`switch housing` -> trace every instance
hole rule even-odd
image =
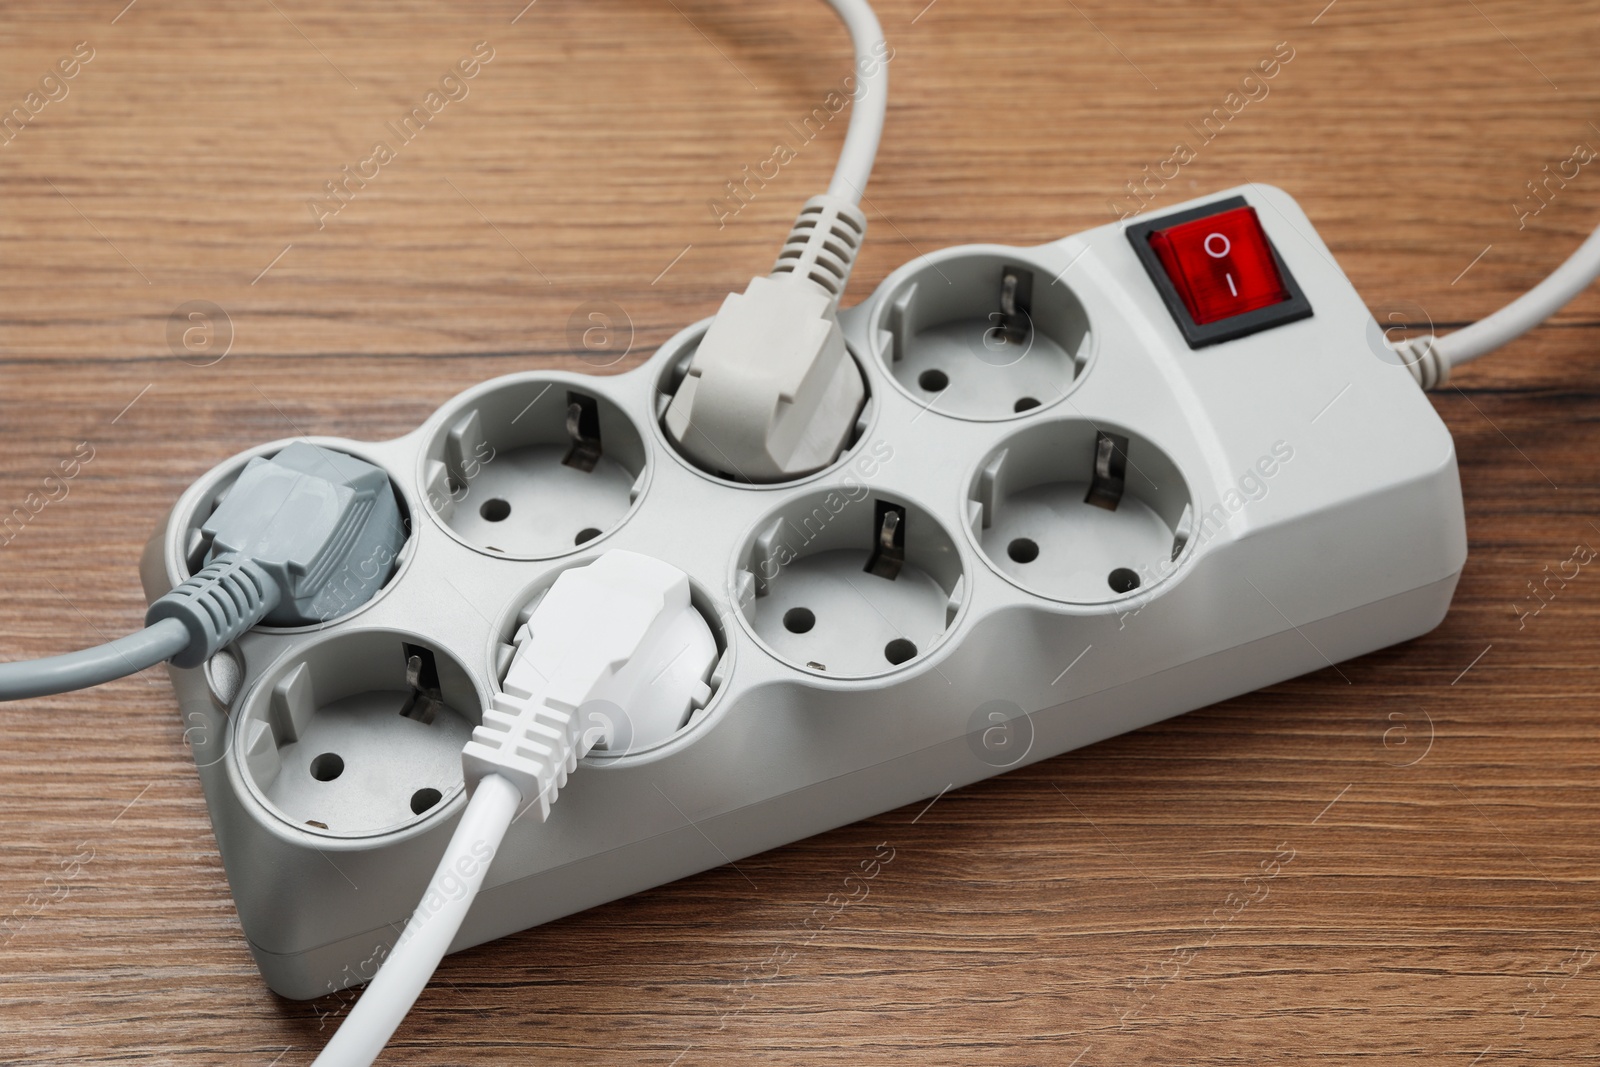
[[[1252,207],[1243,197],[1234,197],[1129,226],[1125,233],[1191,350],[1224,342],[1312,316],[1311,305],[1279,254]],[[1213,231],[1195,224],[1215,219]]]

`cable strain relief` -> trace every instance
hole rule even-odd
[[[830,312],[836,311],[866,232],[867,221],[864,213],[845,199],[827,193],[810,198],[801,210],[770,274],[775,280],[789,277],[808,280],[830,295]]]
[[[189,644],[169,660],[175,666],[185,668],[198,666],[250,629],[276,605],[281,591],[264,568],[253,559],[230,556],[215,560],[153,603],[147,611],[145,621],[147,626],[170,617],[181,621],[189,633]]]
[[[498,774],[514,785],[530,807],[536,799],[541,821],[548,819],[552,805],[582,756],[587,755],[578,709],[563,708],[530,695],[502,691],[496,694],[462,752],[464,777],[471,783],[489,774]]]
[[[1432,335],[1422,335],[1388,343],[1417,383],[1423,390],[1433,390],[1443,387],[1449,380],[1451,365],[1447,357],[1439,350],[1437,338]]]

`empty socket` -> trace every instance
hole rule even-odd
[[[1153,586],[1173,570],[1192,536],[1193,512],[1187,483],[1168,455],[1140,435],[1118,427],[1070,420],[1033,425],[1007,439],[982,465],[969,494],[968,515],[974,540],[991,565],[1018,586],[1041,597],[1076,603],[1099,603],[1117,600]]]
[[[666,352],[665,368],[656,383],[655,414],[659,426],[667,410],[686,377],[694,356],[711,320],[707,319],[682,331],[664,345],[662,351]],[[876,406],[871,377],[862,372],[862,380],[865,393],[862,406],[848,440],[837,461],[821,471],[799,478],[796,482],[819,478],[845,464],[861,442],[871,422]],[[694,457],[682,451],[663,426],[660,435],[663,442],[688,465],[702,473],[732,485],[747,486],[753,484],[733,471],[704,466]],[[760,483],[761,488],[787,483]],[[855,351],[851,348],[850,357],[856,359]]]
[[[331,836],[362,837],[393,831],[441,810],[464,786],[460,754],[483,710],[468,672],[452,658],[415,638],[393,631],[347,632],[310,644],[267,673],[245,699],[236,728],[233,753],[250,790],[280,819],[302,829]]]
[[[880,674],[927,655],[938,645],[953,624],[964,598],[964,577],[958,549],[943,527],[924,509],[903,499],[877,495],[859,484],[816,493],[793,500],[761,522],[740,553],[735,579],[737,606],[754,633],[775,655],[795,666],[832,677],[857,678]]]
[[[1090,347],[1090,323],[1082,304],[1065,283],[1053,280],[1053,272],[1024,255],[998,250],[956,250],[946,256],[925,257],[921,265],[892,288],[878,307],[873,330],[877,355],[896,382],[913,399],[939,413],[971,420],[1000,420],[1036,412],[1062,400],[1086,365]]]
[[[527,377],[474,393],[447,412],[424,455],[422,476],[427,505],[456,537],[481,552],[512,558],[543,559],[567,553],[615,528],[626,517],[643,488],[646,471],[645,447],[634,424],[613,402],[579,385]]]

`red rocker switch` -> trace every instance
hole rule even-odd
[[[1224,341],[1311,315],[1310,307],[1280,260],[1254,209],[1239,198],[1128,228],[1131,241],[1192,348]]]

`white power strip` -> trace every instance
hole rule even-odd
[[[1031,250],[989,245],[951,248],[908,263],[839,320],[869,392],[847,452],[824,471],[783,484],[743,485],[702,470],[673,445],[660,420],[707,324],[683,330],[639,369],[612,378],[533,372],[491,380],[451,400],[412,435],[379,444],[318,440],[383,468],[409,516],[409,536],[381,593],[323,626],[252,629],[203,667],[172,672],[242,924],[269,986],[305,999],[369,980],[424,890],[466,803],[460,751],[504,677],[512,634],[559,572],[620,547],[681,567],[717,642],[717,668],[681,730],[661,740],[619,731],[564,788],[552,820],[513,823],[453,948],[479,943],[1427,632],[1444,616],[1467,551],[1452,439],[1302,211],[1280,190],[1255,184],[1185,204],[1135,227],[1116,223]],[[185,492],[147,550],[141,573],[152,601],[191,577],[206,549],[200,528],[250,457],[280,453],[281,441],[223,463]],[[1247,306],[1262,277],[1241,205],[1261,226],[1283,290]],[[1214,287],[1190,298],[1222,303],[1216,325],[1189,314],[1181,273],[1213,268]]]
[[[368,1067],[447,953],[1421,634],[1443,618],[1467,553],[1453,442],[1421,391],[1543,321],[1600,276],[1600,227],[1546,279],[1505,308],[1443,337],[1387,338],[1289,196],[1256,184],[1030,250],[991,245],[950,248],[901,267],[861,306],[837,310],[868,226],[861,205],[885,119],[890,47],[867,0],[829,0],[853,48],[849,126],[828,191],[805,202],[772,269],[628,374],[603,378],[535,372],[494,379],[451,400],[413,433],[388,443],[276,441],[220,465],[187,490],[149,544],[140,570],[151,605],[142,630],[85,650],[0,666],[0,701],[82,689],[168,662],[245,933],[269,986],[299,999],[369,982],[316,1067]]]

